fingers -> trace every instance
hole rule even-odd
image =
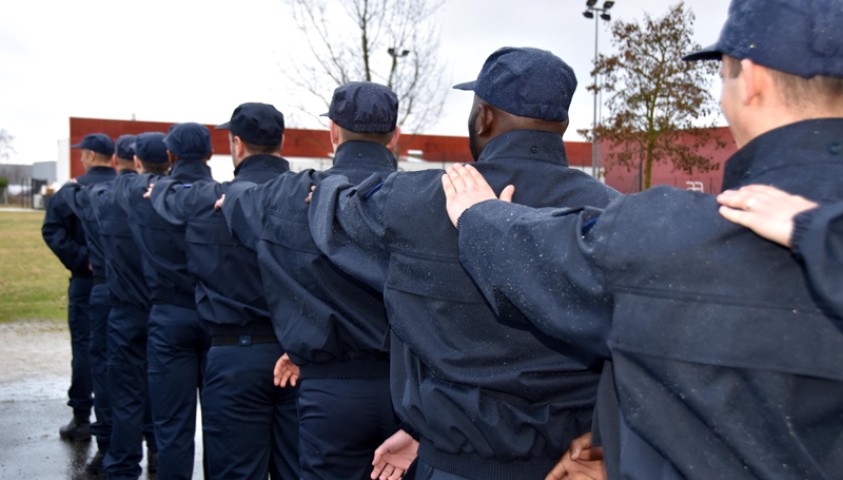
[[[507,185],[501,193],[500,198],[500,200],[511,203],[515,190],[515,189],[514,185]]]
[[[380,480],[389,480],[392,476],[395,471],[395,467],[394,466],[390,464],[386,464],[383,470],[379,476]]]
[[[286,384],[286,379],[284,378],[285,372],[284,366],[285,354],[277,360],[273,370],[274,384],[279,387],[284,387]]]
[[[718,211],[724,218],[734,223],[744,226],[746,226],[746,215],[745,211],[733,208],[726,206],[721,206]]]
[[[749,185],[736,190],[728,190],[722,193],[717,196],[717,201],[722,204],[730,207],[747,211],[752,211],[771,202],[792,199],[793,202],[808,201],[801,197],[793,195],[771,186],[765,185]]]
[[[547,475],[544,480],[563,480],[567,475],[567,470],[563,462],[563,459],[560,460]]]
[[[373,470],[369,477],[373,480],[378,479],[386,466],[386,463],[378,459],[378,455],[376,452],[375,459],[372,464],[373,464]]]
[[[600,461],[604,459],[603,450],[601,447],[591,447],[580,450],[578,455],[576,459],[572,458],[574,460],[581,462],[591,462]]]
[[[446,199],[450,199],[454,196],[456,192],[452,182],[451,182],[449,174],[450,168],[442,175],[441,180],[443,190],[446,196]]]
[[[462,177],[462,173],[465,168],[460,164],[447,168],[446,173],[454,191],[457,192],[463,191],[467,188],[465,182]]]
[[[396,467],[395,467],[392,474],[389,476],[387,480],[400,480],[406,471],[400,468]]]
[[[590,431],[572,440],[569,446],[569,451],[572,459],[577,459],[582,451],[582,450],[591,448],[591,441],[592,437]]]

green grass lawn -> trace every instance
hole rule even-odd
[[[44,211],[20,212],[4,211],[0,208],[0,323],[12,321],[32,319],[66,320],[67,292],[69,273],[44,243],[41,234],[41,226],[44,215]]]

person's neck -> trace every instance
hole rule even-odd
[[[775,111],[760,113],[753,119],[749,123],[751,129],[743,140],[739,139],[737,133],[735,136],[739,148],[756,138],[770,131],[789,125],[805,121],[836,118],[843,118],[843,111],[815,110],[811,111],[807,110],[800,111],[796,111],[788,109],[780,109]]]

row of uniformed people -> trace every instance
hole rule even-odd
[[[807,266],[788,252],[720,219],[714,196],[663,188],[627,198],[565,167],[561,139],[575,82],[568,66],[546,51],[504,48],[491,55],[475,82],[458,86],[476,92],[468,129],[477,168],[454,167],[443,179],[438,172],[399,173],[355,182],[337,174],[320,181],[308,209],[308,227],[317,249],[346,274],[383,293],[389,322],[392,404],[410,434],[419,440],[416,478],[542,478],[574,438],[591,430],[592,407],[597,400],[595,438],[581,437],[552,472],[553,477],[668,478],[838,478],[843,472],[840,450],[843,345],[838,292],[829,293],[841,276],[832,253],[840,239],[824,229],[840,216],[832,205],[796,221],[817,226],[794,237],[804,259],[805,239],[826,247]],[[733,190],[754,182],[770,182],[821,202],[839,201],[843,112],[840,58],[799,42],[816,23],[843,15],[831,2],[784,4],[767,0],[734,1],[719,42],[687,60],[722,60],[723,106],[740,149],[727,163],[723,188]],[[474,185],[485,185],[485,201],[515,182],[520,185],[513,203],[477,201]],[[606,469],[582,462],[592,442],[605,448]],[[262,228],[263,241],[285,242],[284,230]],[[442,205],[446,197],[462,206],[451,209],[450,222]],[[781,35],[767,25],[790,25],[792,36]],[[277,198],[257,210],[267,217],[277,204]],[[805,105],[791,100],[808,92]],[[399,452],[407,444],[387,442]],[[747,23],[746,10],[756,12]]]
[[[52,216],[60,216],[67,225],[76,223],[85,235],[75,243],[87,251],[85,262],[92,277],[85,327],[86,332],[81,339],[89,359],[84,375],[92,377],[92,389],[87,391],[88,399],[93,391],[93,402],[97,422],[89,426],[90,409],[84,412],[74,410],[74,420],[61,430],[62,438],[86,441],[92,432],[97,439],[98,451],[86,468],[92,474],[104,473],[103,461],[124,465],[128,456],[137,455],[136,463],[142,457],[140,435],[146,434],[150,471],[156,468],[156,447],[150,415],[145,397],[146,385],[145,367],[146,347],[144,310],[148,308],[148,293],[139,270],[139,258],[135,249],[126,246],[126,239],[130,236],[123,211],[115,208],[111,185],[117,177],[113,164],[124,174],[133,168],[134,136],[120,136],[117,147],[108,136],[97,134],[85,137],[81,143],[72,147],[82,149],[82,162],[88,172],[58,191],[49,203],[43,229],[50,230]],[[143,330],[143,343],[130,355],[114,346],[122,344],[134,346],[133,328]],[[139,394],[126,397],[117,388],[139,389]],[[73,349],[74,364],[83,356]],[[127,426],[130,418],[138,424],[137,428]],[[140,412],[139,420],[131,416],[137,408]],[[137,433],[136,449],[130,434]],[[53,245],[45,233],[48,244]]]
[[[247,248],[230,232],[213,200],[231,188],[263,183],[289,170],[280,152],[284,126],[283,115],[270,105],[250,103],[238,107],[224,128],[230,129],[236,179],[226,185],[213,182],[205,162],[211,155],[209,131],[198,124],[179,124],[165,134],[144,132],[134,140],[136,170],[118,160],[120,175],[94,190],[79,182],[64,187],[51,203],[51,207],[67,201],[80,217],[89,216],[97,226],[87,231],[94,243],[107,244],[104,276],[112,286],[108,366],[112,404],[127,410],[122,416],[114,407],[112,442],[106,432],[100,444],[109,478],[136,478],[140,473],[140,409],[145,403],[146,345],[148,335],[150,397],[159,451],[159,478],[191,478],[196,389],[201,385],[207,477],[220,478],[295,478],[299,476],[296,391],[290,387],[279,391],[273,383],[272,368],[281,355],[261,285],[254,242]],[[314,358],[305,368],[303,395],[299,400],[304,435],[302,451],[303,478],[355,478],[369,475],[374,448],[399,429],[389,400],[385,313],[379,293],[363,288],[349,292],[354,286],[323,261],[319,278],[335,283],[336,291],[348,295],[336,306],[328,300],[322,310],[337,309],[332,318],[349,316],[344,326],[302,324],[300,358]],[[380,85],[358,82],[338,88],[331,106],[332,140],[337,148],[336,171],[361,179],[375,171],[393,172],[397,163],[386,145],[394,138],[398,101],[394,93]],[[92,133],[80,145],[84,159],[108,148],[108,136]],[[302,185],[295,192],[303,208],[310,184],[325,174],[309,171],[289,180]],[[277,294],[271,295],[273,308],[284,310]],[[150,184],[156,185],[149,199],[143,197]],[[158,175],[172,163],[169,178]],[[328,345],[322,337],[335,337]],[[292,310],[282,318],[296,317]]]
[[[417,478],[529,478],[547,475],[572,440],[590,430],[599,371],[597,357],[580,358],[565,351],[569,346],[531,329],[500,322],[460,265],[456,234],[441,206],[444,200],[437,171],[391,175],[396,163],[386,146],[394,136],[398,100],[386,88],[364,82],[339,87],[330,105],[331,137],[336,146],[335,167],[327,172],[285,173],[288,165],[280,156],[284,117],[268,104],[242,104],[228,122],[236,177],[233,182],[187,181],[175,177],[187,151],[201,161],[211,150],[206,136],[189,137],[198,126],[176,125],[163,140],[174,168],[171,178],[124,174],[102,196],[122,199],[116,203],[130,219],[145,208],[137,205],[150,182],[149,203],[163,222],[183,228],[185,268],[195,283],[196,314],[211,335],[202,384],[203,429],[209,478],[263,478],[269,470],[274,478],[365,478],[372,470],[372,451],[386,440],[376,452],[374,474],[386,478],[400,478],[418,452]],[[568,168],[562,139],[576,79],[571,67],[549,52],[528,48],[503,48],[489,56],[477,80],[456,87],[475,91],[469,126],[471,152],[486,174],[502,185],[517,177],[535,183],[519,200],[533,206],[604,206],[618,194],[580,171]],[[143,257],[158,258],[160,249],[176,242],[155,232],[153,220],[130,221],[134,238]],[[161,453],[159,475],[166,473],[167,434],[154,390],[151,398]],[[279,385],[299,376],[298,425],[295,429],[295,391],[274,389],[267,368],[276,362]],[[143,133],[135,142],[139,161],[149,161],[155,138]],[[120,269],[109,269],[107,275],[117,277],[122,269],[142,272],[122,259]],[[312,185],[319,184],[312,207],[303,202]],[[120,471],[116,462],[105,461],[111,479]],[[152,303],[173,303],[174,291]],[[225,194],[221,212],[214,203]],[[138,455],[128,463],[137,471]]]
[[[576,82],[572,69],[550,52],[528,48],[503,48],[488,57],[476,81],[456,86],[475,93],[469,117],[469,140],[477,167],[440,172],[389,173],[395,161],[385,148],[391,130],[355,131],[352,125],[377,123],[383,103],[359,116],[341,114],[339,88],[329,113],[337,146],[334,172],[288,174],[280,150],[284,119],[272,106],[246,103],[233,112],[229,127],[237,178],[227,185],[156,178],[150,195],[153,209],[167,222],[184,226],[187,269],[195,279],[198,317],[208,326],[212,337],[202,394],[207,455],[242,451],[259,433],[253,419],[268,432],[278,417],[241,410],[266,404],[263,391],[287,396],[263,383],[250,389],[247,380],[275,363],[277,385],[298,378],[298,426],[282,433],[300,435],[298,456],[301,478],[359,478],[345,467],[353,456],[371,461],[373,443],[354,453],[362,428],[381,439],[400,428],[375,451],[375,476],[400,477],[417,451],[415,479],[493,478],[694,478],[833,478],[841,474],[839,376],[841,334],[833,316],[814,299],[794,258],[719,220],[713,197],[665,189],[626,198],[567,165],[562,139]],[[741,101],[749,78],[769,78],[770,70],[839,77],[843,72],[818,72],[816,63],[800,64],[810,53],[784,58],[763,56],[764,49],[743,50],[741,39],[769,32],[758,23],[746,22],[736,1],[718,45],[701,57],[724,58],[724,103],[741,149],[727,164],[725,189],[765,180],[818,200],[839,194],[840,163],[832,160],[841,120],[817,120],[797,108],[767,132],[746,128],[786,106],[773,80],[752,85],[768,102]],[[819,12],[803,4],[789,9],[769,0],[748,0],[768,24],[813,22]],[[251,478],[240,457],[232,455],[207,469],[211,478]],[[384,362],[388,355],[391,404],[384,406]],[[519,184],[513,203],[479,201],[512,194],[509,184]],[[780,273],[775,283],[758,278],[758,266]],[[365,384],[379,392],[356,404]],[[250,460],[278,467],[277,462],[251,452]],[[605,447],[606,470],[591,444]],[[677,258],[700,267],[693,276]],[[783,358],[783,341],[798,347]],[[793,158],[771,157],[767,151],[785,151]],[[841,116],[831,101],[825,116]],[[309,207],[302,199],[317,184]],[[782,49],[781,38],[769,38],[770,45]]]

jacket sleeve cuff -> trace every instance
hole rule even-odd
[[[803,257],[800,250],[801,242],[810,225],[813,220],[816,208],[813,208],[808,210],[801,212],[794,217],[793,222],[793,230],[791,234],[790,241],[791,249],[799,258]]]
[[[418,432],[414,429],[406,422],[401,421],[399,424],[400,429],[403,430],[411,436],[414,440],[419,441],[419,436]]]

